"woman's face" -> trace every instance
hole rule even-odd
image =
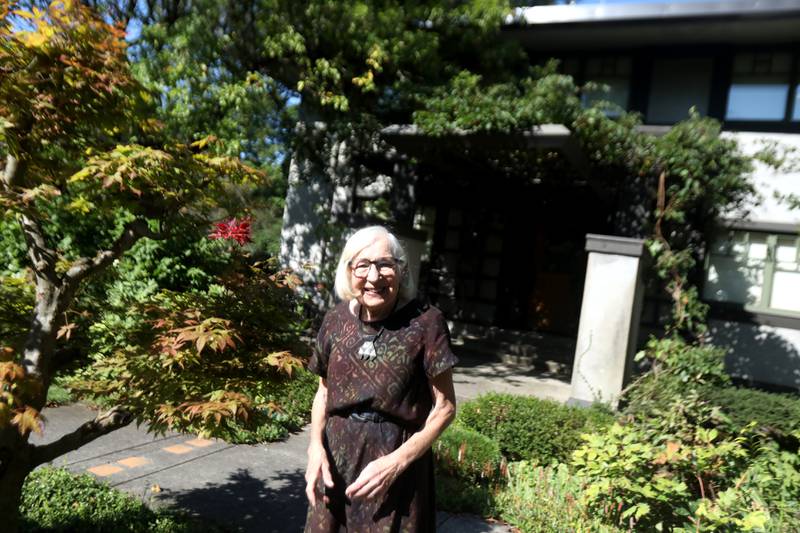
[[[385,318],[392,310],[398,297],[401,278],[400,265],[396,265],[394,269],[390,268],[394,261],[389,242],[385,237],[379,237],[376,241],[360,251],[350,262],[351,285],[358,295],[356,299],[368,312],[368,318]],[[368,265],[365,272],[364,265]]]

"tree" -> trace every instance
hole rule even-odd
[[[0,495],[0,509],[6,530],[15,531],[18,525],[17,509],[23,480],[33,468],[130,422],[133,415],[119,408],[111,409],[54,442],[36,447],[27,441],[31,431],[41,431],[41,413],[52,377],[62,363],[58,337],[68,334],[67,311],[85,283],[104,272],[140,239],[162,239],[181,224],[206,222],[210,210],[217,207],[229,184],[257,180],[261,174],[236,160],[210,153],[207,138],[190,144],[160,144],[159,124],[145,115],[152,98],[132,76],[126,55],[124,32],[97,18],[90,10],[73,1],[53,2],[47,9],[14,10],[7,0],[0,0],[0,151],[4,160],[0,181],[0,206],[17,217],[24,238],[35,290],[31,322],[22,338],[0,338]],[[96,239],[85,239],[83,248],[65,246],[64,226],[57,223],[67,217],[83,217],[92,221]]]

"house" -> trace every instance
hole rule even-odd
[[[355,226],[386,205],[379,202],[389,188],[395,190],[390,208],[400,213],[416,256],[415,268],[423,291],[452,319],[456,334],[484,339],[475,348],[505,352],[511,359],[545,359],[554,374],[574,356],[586,270],[585,234],[637,236],[637,204],[635,196],[611,196],[595,187],[563,126],[549,125],[540,131],[503,138],[456,136],[431,143],[412,128],[400,126],[384,129],[384,138],[397,163],[365,187],[347,180],[347,147],[335,145],[327,168],[310,168],[301,160],[293,161],[282,243],[282,262],[297,268],[304,263],[323,264],[332,246],[314,230],[332,219]],[[640,112],[648,128],[655,133],[686,117],[690,108],[721,121],[727,134],[736,138],[746,150],[755,151],[767,140],[800,149],[800,2],[784,0],[735,2],[589,3],[518,8],[503,29],[503,38],[519,40],[535,63],[553,57],[580,83],[591,80],[606,84],[611,92],[584,97],[609,99],[626,109]],[[747,215],[736,213],[718,222],[718,231],[706,257],[702,296],[711,306],[710,321],[712,342],[731,349],[726,362],[732,375],[751,383],[786,389],[800,389],[800,212],[775,199],[774,192],[800,194],[800,172],[773,169],[759,167],[754,178],[764,201]],[[495,163],[498,151],[511,146],[549,147],[562,153],[568,164],[563,180],[546,180],[533,170],[523,179],[509,179]],[[668,304],[652,297],[643,305],[642,332],[655,329]],[[418,163],[411,173],[403,164],[401,155],[413,155]],[[476,190],[475,179],[486,185]]]

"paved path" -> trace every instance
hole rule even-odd
[[[284,442],[258,445],[233,445],[217,440],[205,440],[177,433],[155,436],[148,434],[144,429],[131,425],[99,439],[80,449],[57,459],[53,464],[78,472],[89,472],[113,486],[133,494],[154,506],[173,505],[201,517],[206,517],[244,532],[284,533],[301,531],[305,520],[304,474],[308,436],[307,430],[292,436]],[[511,365],[463,357],[454,374],[458,402],[465,401],[489,390],[533,395],[563,401],[569,396],[569,383],[523,371]],[[95,416],[91,410],[81,404],[45,410],[47,421],[44,437],[33,437],[32,441],[45,442],[53,440]],[[490,524],[475,516],[438,513],[439,533],[508,533],[510,528],[497,524]]]
[[[295,434],[284,442],[258,445],[232,445],[219,440],[206,440],[178,433],[154,436],[132,425],[98,439],[76,451],[56,459],[53,464],[77,472],[90,472],[117,488],[133,494],[154,506],[174,505],[195,515],[215,520],[219,523],[244,532],[283,533],[302,531],[305,517],[304,475],[308,430]],[[47,421],[44,435],[31,440],[39,443],[53,440],[94,416],[94,412],[81,404],[44,410]],[[439,533],[508,533],[510,528],[497,524],[490,524],[474,516],[438,513]]]

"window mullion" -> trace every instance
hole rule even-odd
[[[761,308],[768,309],[771,305],[771,301],[773,281],[776,268],[776,259],[777,235],[767,235],[767,256],[765,260],[764,266],[762,290],[761,301]]]

